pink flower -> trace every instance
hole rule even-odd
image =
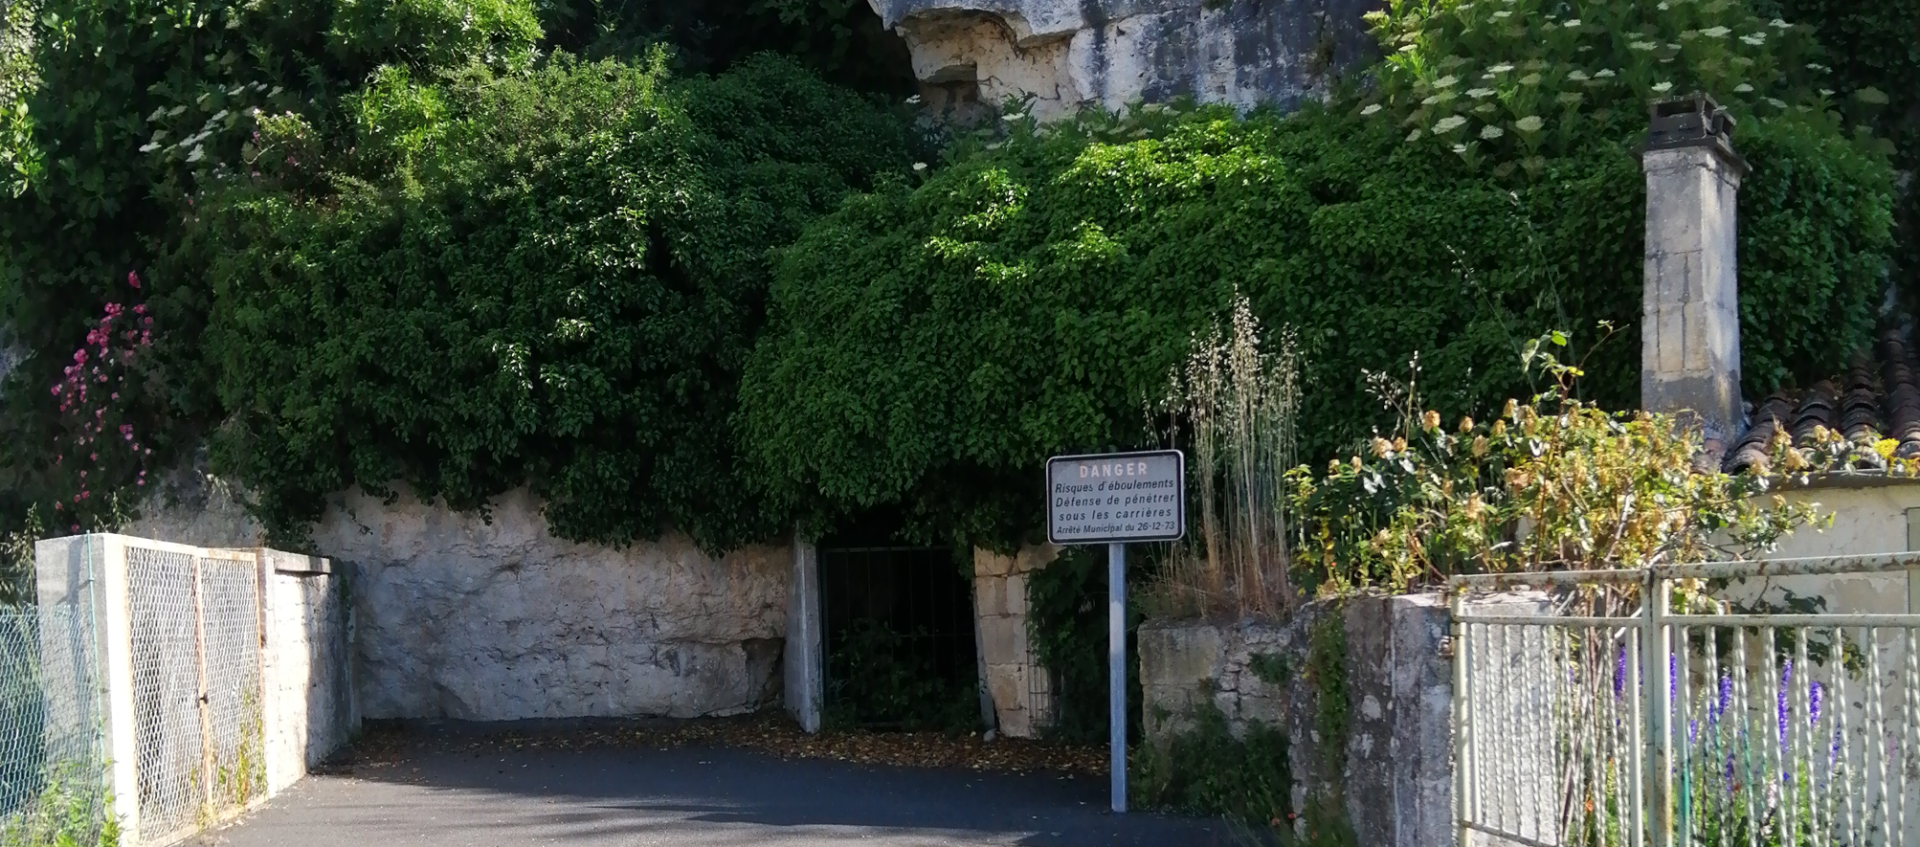
[[[65,504],[55,501],[55,507],[56,511],[63,510]]]
[[[51,392],[55,397],[61,394],[62,388],[59,384],[52,387]]]
[[[134,314],[145,315],[147,308],[145,304],[139,304],[134,307]]]
[[[76,364],[84,364],[87,360],[87,353],[84,349],[76,351],[74,355],[74,360]]]
[[[132,288],[139,289],[141,288],[141,284],[136,272],[130,271],[128,277],[128,283]]]

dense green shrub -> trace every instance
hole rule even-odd
[[[1858,93],[1867,92],[1872,101],[1884,96],[1887,101],[1864,116],[1879,135],[1893,142],[1896,166],[1910,173],[1920,173],[1920,4],[1869,0],[1765,0],[1760,6],[1777,6],[1781,14],[1812,26],[1823,49],[1823,61],[1832,67],[1826,81],[1843,97],[1858,104]],[[1903,232],[1899,263],[1909,301],[1920,295],[1920,187],[1909,186],[1899,210]]]
[[[474,73],[433,85],[383,76],[351,105],[361,156],[376,155],[394,173],[380,185],[340,180],[338,194],[315,200],[284,190],[272,175],[211,202],[196,230],[214,242],[212,317],[206,343],[228,418],[215,441],[215,461],[254,491],[270,530],[292,543],[333,493],[356,485],[379,493],[396,481],[462,509],[483,508],[488,498],[525,483],[546,501],[546,517],[562,537],[613,543],[657,535],[669,522],[713,547],[778,534],[784,527],[736,456],[729,425],[737,376],[762,319],[770,249],[879,172],[907,170],[904,123],[780,58],[757,59],[720,78],[669,83],[658,54],[649,66],[558,59],[526,74]]]
[[[1358,119],[1343,106],[1284,118],[1202,109],[1171,118],[1140,141],[1097,142],[1072,131],[1017,135],[998,150],[961,161],[914,187],[900,182],[852,200],[785,251],[775,283],[771,331],[756,350],[742,391],[747,434],[758,457],[822,523],[856,507],[899,500],[932,531],[1008,544],[1030,531],[1042,511],[1034,475],[1047,454],[1152,441],[1148,410],[1166,391],[1169,370],[1185,358],[1189,336],[1227,312],[1236,289],[1247,294],[1265,325],[1293,327],[1305,360],[1299,455],[1317,460],[1383,422],[1368,371],[1399,370],[1418,353],[1418,389],[1435,407],[1482,415],[1501,398],[1532,393],[1517,353],[1540,326],[1637,325],[1641,295],[1644,189],[1631,114],[1601,126],[1612,132],[1542,161],[1537,179],[1475,170],[1444,147],[1408,143],[1393,122]],[[1757,393],[1790,374],[1822,374],[1869,337],[1887,239],[1887,170],[1839,137],[1799,121],[1744,125],[1740,143],[1754,164],[1741,225],[1747,373]],[[1600,402],[1626,408],[1637,398],[1638,339],[1629,334],[1594,358],[1587,387]]]
[[[80,487],[76,468],[57,466],[58,442],[72,433],[49,392],[110,303],[125,301],[130,271],[147,283],[142,293],[159,325],[140,382],[154,391],[121,391],[114,412],[137,425],[148,448],[167,459],[170,447],[191,445],[196,424],[219,418],[198,342],[206,303],[204,256],[180,250],[181,225],[192,204],[260,163],[253,133],[260,114],[288,117],[324,130],[340,123],[339,107],[374,69],[388,64],[422,73],[480,63],[504,69],[525,66],[540,35],[526,0],[264,0],[33,0],[8,5],[0,52],[9,79],[0,88],[0,184],[0,242],[0,320],[30,357],[7,381],[0,420],[0,525],[11,527],[34,501],[51,517],[53,496]],[[117,479],[90,478],[97,495],[138,486],[132,473]],[[57,518],[59,530],[88,522]]]
[[[1280,729],[1252,720],[1240,738],[1233,735],[1224,714],[1213,702],[1209,691],[1192,698],[1198,704],[1190,716],[1192,726],[1165,739],[1162,746],[1139,747],[1129,766],[1134,775],[1129,787],[1133,802],[1143,807],[1165,809],[1191,814],[1223,815],[1260,833],[1289,832],[1298,810],[1293,809],[1288,736]]]

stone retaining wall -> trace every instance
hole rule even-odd
[[[1198,709],[1217,707],[1237,737],[1255,722],[1282,729],[1288,737],[1293,809],[1300,812],[1313,799],[1338,797],[1360,844],[1388,847],[1427,847],[1452,841],[1452,677],[1448,606],[1440,595],[1410,595],[1309,603],[1285,623],[1158,621],[1141,626],[1139,640],[1145,730],[1149,744],[1166,745],[1174,735],[1192,729]],[[1322,738],[1317,725],[1322,687],[1308,672],[1313,633],[1330,618],[1345,637],[1341,663],[1348,703],[1343,704],[1349,727],[1346,739]],[[1509,596],[1490,599],[1488,605],[1508,609],[1539,609],[1539,598]],[[1329,757],[1323,751],[1328,743],[1344,743],[1344,753]]]
[[[366,718],[446,718],[481,721],[572,717],[725,715],[750,711],[778,701],[791,555],[786,547],[760,546],[713,558],[678,533],[621,549],[565,542],[550,535],[533,497],[519,490],[496,500],[489,521],[403,496],[392,505],[357,493],[344,497],[313,529],[313,552],[353,566],[357,690]],[[190,475],[175,480],[127,533],[202,546],[259,547],[262,533],[218,484]]]

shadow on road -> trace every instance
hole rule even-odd
[[[514,742],[441,727],[356,762],[342,773],[313,777],[238,824],[200,842],[229,847],[370,847],[392,844],[450,847],[545,845],[604,847],[635,845],[757,845],[807,847],[852,841],[885,846],[1028,845],[1032,847],[1237,847],[1224,825],[1215,821],[1137,813],[1116,816],[1107,811],[1107,780],[1046,774],[1015,775],[958,769],[903,768],[811,759],[790,759],[720,747],[570,746],[557,739]]]

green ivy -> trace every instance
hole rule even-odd
[[[1857,101],[1859,93],[1870,92],[1869,100],[1887,99],[1864,117],[1878,135],[1893,142],[1896,166],[1910,173],[1920,173],[1920,4],[1877,0],[1759,0],[1756,4],[1765,13],[1781,15],[1812,27],[1816,40],[1824,47],[1821,60],[1827,69],[1824,81],[1846,99]],[[1900,263],[1909,300],[1920,295],[1920,191],[1910,186],[1899,208],[1903,232]]]
[[[1327,775],[1335,779],[1331,784],[1338,784],[1337,778],[1345,772],[1352,721],[1347,664],[1348,655],[1346,627],[1338,606],[1333,606],[1312,627],[1304,677],[1314,688],[1315,700],[1314,726]]]
[[[1292,781],[1289,770],[1288,738],[1281,729],[1253,720],[1237,738],[1209,692],[1193,699],[1198,705],[1189,717],[1194,725],[1167,738],[1162,745],[1147,745],[1137,748],[1131,763],[1130,793],[1134,805],[1193,814],[1218,814],[1263,832],[1290,831],[1295,812],[1291,804]]]
[[[381,184],[336,180],[338,193],[311,199],[277,184],[275,174],[210,201],[193,227],[210,242],[211,319],[205,343],[228,418],[214,441],[214,462],[254,492],[270,533],[294,545],[332,494],[355,486],[383,494],[398,482],[458,509],[483,509],[490,498],[525,483],[541,498],[553,532],[569,539],[621,544],[677,527],[713,549],[778,535],[788,526],[738,459],[730,425],[737,376],[761,321],[770,247],[793,237],[807,220],[880,173],[906,170],[905,124],[851,94],[825,85],[790,62],[768,56],[720,77],[670,83],[658,54],[649,66],[556,59],[524,75],[473,73],[438,84],[383,78],[355,98],[360,155],[378,155],[394,173]]]
[[[1090,744],[1108,739],[1111,725],[1107,588],[1107,565],[1104,547],[1077,546],[1064,548],[1053,562],[1027,575],[1027,627],[1034,658],[1053,678],[1054,724],[1045,731],[1049,739]],[[1127,656],[1137,656],[1137,630],[1146,616],[1142,603],[1130,595],[1126,626]],[[1138,588],[1149,584],[1152,568],[1147,556],[1137,555],[1129,557],[1128,585]],[[1128,702],[1143,703],[1138,661],[1126,663]],[[1128,710],[1128,737],[1140,738],[1140,711]]]
[[[1211,325],[1244,292],[1264,325],[1292,327],[1304,356],[1300,457],[1318,462],[1383,423],[1379,372],[1400,374],[1417,353],[1419,391],[1435,408],[1485,416],[1506,396],[1529,396],[1539,387],[1521,370],[1521,349],[1540,326],[1638,325],[1642,290],[1645,184],[1634,150],[1645,134],[1644,116],[1621,115],[1587,145],[1546,160],[1537,179],[1477,173],[1445,148],[1406,143],[1403,131],[1340,106],[1286,117],[1203,108],[1152,118],[1108,141],[1066,126],[1039,133],[1021,124],[1001,147],[959,160],[916,184],[898,181],[851,200],[783,252],[773,286],[770,331],[755,349],[741,390],[747,442],[766,472],[820,526],[870,504],[899,502],[927,531],[1004,545],[1031,538],[1043,509],[1031,476],[1048,455],[1153,442],[1149,409],[1158,403],[1194,332]],[[1889,240],[1889,171],[1842,136],[1803,121],[1744,124],[1737,142],[1755,167],[1742,208],[1743,356],[1750,392],[1757,396],[1788,379],[1833,374],[1870,339]],[[1617,408],[1638,398],[1638,339],[1631,333],[1593,358],[1584,391]]]

